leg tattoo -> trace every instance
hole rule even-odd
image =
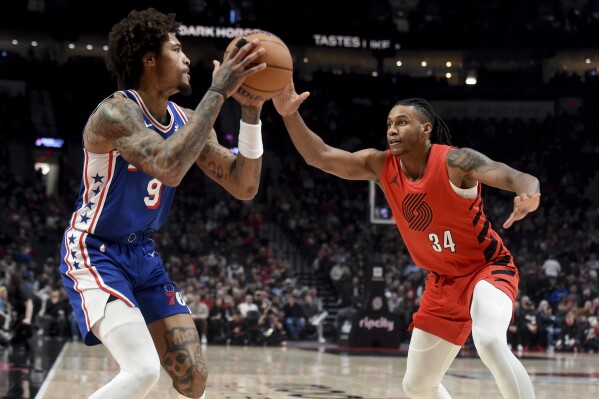
[[[194,380],[204,380],[207,375],[207,366],[202,356],[200,341],[198,333],[195,328],[174,328],[165,333],[166,347],[166,352],[161,361],[164,368],[173,380],[173,384],[179,392],[188,396],[192,396],[194,384]]]

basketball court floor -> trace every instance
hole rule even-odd
[[[204,348],[204,355],[209,367],[208,399],[288,399],[295,398],[318,399],[406,399],[400,383],[406,367],[406,349],[396,350],[344,348],[329,344],[291,343],[286,347],[269,348],[258,347],[208,346]],[[32,399],[44,399],[86,398],[115,375],[119,368],[103,346],[87,347],[77,342],[67,342],[61,348]],[[520,357],[531,376],[539,399],[599,398],[599,354],[550,354],[525,352]],[[458,355],[443,382],[454,399],[467,398],[502,399],[491,375],[474,352],[465,350]],[[148,398],[161,399],[170,385],[168,375],[164,372]]]

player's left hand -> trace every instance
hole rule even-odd
[[[523,219],[528,213],[535,211],[538,207],[540,203],[540,193],[533,194],[525,194],[514,197],[514,205],[513,210],[508,219],[503,223],[503,228],[507,229],[516,221]]]

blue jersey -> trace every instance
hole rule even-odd
[[[116,149],[104,154],[95,154],[84,149],[84,164],[82,181],[80,191],[71,220],[70,228],[91,234],[97,237],[113,241],[126,241],[134,234],[147,236],[163,225],[171,208],[176,188],[166,186],[158,180],[129,164]],[[150,113],[138,93],[132,90],[119,92],[139,105],[143,112],[146,126],[158,132],[165,140],[187,122],[187,118],[181,108],[169,100],[167,106],[170,119],[167,126],[160,124]]]

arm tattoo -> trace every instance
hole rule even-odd
[[[249,159],[241,155],[236,156],[232,154],[230,150],[220,145],[214,135],[214,139],[209,139],[198,159],[199,163],[204,170],[211,178],[224,187],[230,192],[245,193],[252,191],[258,187],[260,181],[262,162],[262,158],[256,159]]]
[[[226,169],[223,165],[218,163],[213,160],[208,160],[208,154],[213,153],[223,158],[234,158],[234,155],[230,151],[219,146],[214,144],[213,142],[209,141],[204,148],[199,158],[200,162],[206,166],[215,179],[220,180],[226,180],[230,177],[230,173],[228,174],[226,173]]]
[[[132,102],[124,99],[117,102],[109,102],[98,110],[100,111],[94,122],[93,131],[104,135],[111,140],[128,161],[136,166],[154,166],[153,149],[163,141],[158,135],[150,135],[145,131],[141,131],[135,122],[142,123],[143,119],[142,111]]]
[[[91,145],[96,145],[100,143],[100,138],[92,128],[90,123],[89,125],[85,127],[84,135],[86,142],[90,144]]]
[[[242,106],[241,111],[242,109],[242,120],[247,123],[256,124],[259,122],[261,107],[257,108],[256,107]]]
[[[162,365],[173,381],[174,386],[186,396],[193,396],[193,381],[197,378],[206,378],[208,372],[206,363],[202,356],[198,333],[196,328],[186,328],[178,327],[170,330],[165,333],[166,348],[161,360]]]
[[[136,104],[127,99],[108,102],[101,108],[101,112],[96,119],[92,131],[103,134],[114,143],[116,148],[128,162],[143,169],[147,173],[165,182],[173,182],[180,181],[184,175],[195,162],[200,152],[203,148],[209,136],[220,109],[222,102],[218,93],[207,92],[186,125],[165,140],[158,134],[150,134],[149,130],[143,125],[143,117],[142,112]]]
[[[478,171],[476,172],[483,173],[495,169],[500,166],[498,163],[493,161],[481,153],[467,148],[455,149],[450,151],[447,158],[447,162],[450,167],[459,169],[465,172]]]

